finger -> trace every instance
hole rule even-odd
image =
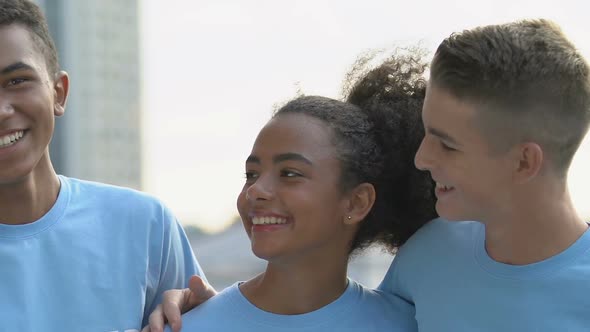
[[[143,329],[146,330],[141,332],[163,332],[164,325],[165,323],[163,313],[162,306],[163,305],[159,304],[150,315],[149,318],[149,324]]]
[[[217,293],[213,287],[206,283],[198,276],[195,275],[190,278],[189,283],[189,288],[191,291],[191,297],[189,300],[189,305],[194,306],[198,305],[204,302],[210,298],[216,295]]]
[[[181,311],[186,305],[187,299],[190,295],[190,289],[184,289],[180,290],[174,289],[165,292],[163,297],[162,306],[163,314],[168,322],[173,332],[179,332],[182,326],[181,315]]]

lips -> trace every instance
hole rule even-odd
[[[286,224],[287,222],[287,218],[282,217],[268,216],[258,216],[256,217],[252,217],[252,223],[255,225],[269,225],[282,224]]]
[[[452,193],[455,189],[453,186],[447,184],[439,183],[441,182],[436,182],[435,193],[437,198],[440,199]]]
[[[257,213],[250,216],[250,220],[252,224],[251,229],[253,232],[260,231],[273,231],[283,229],[292,223],[291,219],[287,216],[271,213]]]
[[[21,139],[24,135],[24,131],[22,130],[18,130],[6,134],[0,135],[0,148],[8,147],[9,146],[13,145]]]
[[[438,191],[447,192],[453,190],[454,188],[453,186],[442,184],[438,182],[436,182],[436,190]]]

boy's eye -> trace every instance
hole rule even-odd
[[[443,142],[441,141],[440,143],[442,148],[447,151],[456,151],[456,149],[451,147]]]
[[[13,78],[8,81],[8,85],[11,86],[20,84],[26,81],[28,79],[22,78]]]
[[[293,177],[298,177],[303,176],[298,172],[290,170],[282,170],[281,172],[281,176],[284,177],[292,178]]]

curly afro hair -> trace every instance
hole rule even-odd
[[[385,244],[392,252],[405,242],[417,229],[436,216],[434,190],[434,184],[428,174],[415,168],[413,160],[424,134],[420,116],[426,85],[423,75],[427,67],[418,49],[410,49],[403,53],[397,52],[375,68],[364,73],[358,79],[354,79],[369,61],[367,56],[359,58],[345,81],[346,102],[318,96],[303,96],[290,101],[275,113],[275,117],[285,113],[301,113],[322,120],[332,129],[334,145],[341,163],[341,189],[346,191],[362,183],[371,183],[376,189],[376,200],[372,209],[361,224],[352,242],[350,252],[363,249],[374,243]]]

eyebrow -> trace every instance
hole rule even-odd
[[[31,66],[25,63],[19,61],[19,62],[14,63],[4,68],[0,71],[0,74],[4,75],[19,70],[23,69],[27,70],[31,70],[35,69]]]
[[[277,155],[273,157],[273,163],[277,164],[278,163],[286,161],[299,161],[311,165],[313,164],[310,160],[306,158],[302,155],[297,153],[283,153]],[[246,159],[246,163],[253,163],[260,164],[260,160],[257,156],[251,155]]]
[[[460,145],[457,141],[447,134],[435,128],[429,128],[431,127],[427,128],[427,132],[439,138],[452,144],[459,145]]]
[[[312,165],[312,162],[308,159],[303,156],[303,155],[295,153],[284,153],[273,157],[273,162],[276,163],[292,160],[290,161],[300,161],[310,165]]]

